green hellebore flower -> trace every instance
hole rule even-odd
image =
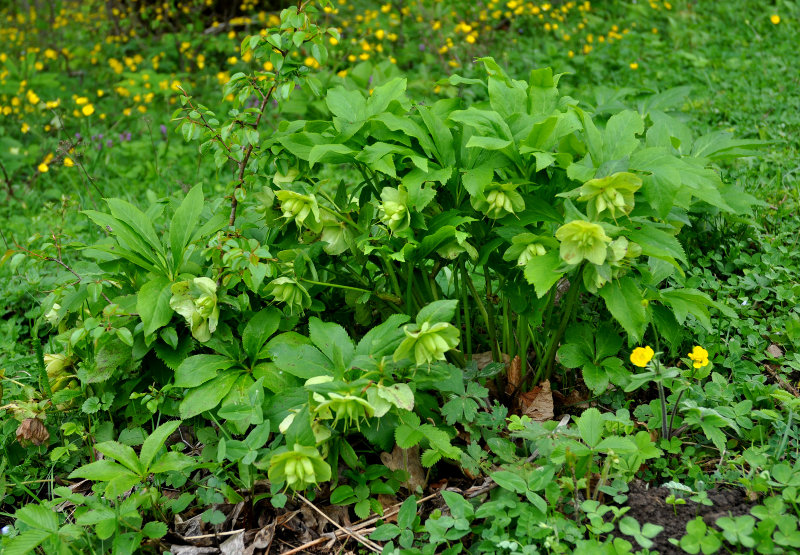
[[[187,324],[194,338],[201,342],[207,342],[217,327],[219,316],[219,308],[217,304],[216,283],[208,277],[199,277],[193,279],[173,284],[171,290],[173,294],[169,302],[170,308],[185,318]]]
[[[600,225],[582,220],[575,220],[563,225],[556,232],[556,237],[560,242],[560,257],[569,264],[576,265],[585,260],[597,265],[603,264],[607,256],[607,246],[611,240]]]
[[[380,209],[381,213],[381,221],[393,232],[398,232],[406,229],[410,226],[411,215],[408,209],[408,193],[402,186],[396,189],[388,187],[382,189]]]
[[[412,354],[416,364],[428,364],[437,360],[445,360],[445,353],[458,345],[460,333],[452,324],[444,322],[434,323],[425,322],[420,326],[413,324],[405,326],[404,331],[406,337],[396,349],[393,357],[396,362]]]
[[[318,450],[314,447],[295,444],[293,449],[274,454],[271,459],[268,475],[271,482],[285,482],[288,487],[296,491],[304,490],[311,485],[330,480],[332,472],[330,467],[320,454]]]
[[[319,208],[316,199],[315,195],[307,195],[288,190],[279,190],[274,193],[280,203],[280,208],[284,217],[289,221],[294,221],[298,227],[306,227],[318,233],[321,229]]]
[[[309,293],[303,286],[293,279],[286,277],[280,277],[273,280],[267,285],[266,292],[273,297],[276,301],[281,302],[287,305],[292,314],[297,308],[301,312],[305,309],[311,306],[311,299]]]
[[[532,233],[522,233],[512,238],[512,244],[506,251],[503,256],[504,261],[516,261],[518,266],[526,266],[529,261],[535,257],[546,254],[548,245],[545,245],[553,240],[551,239],[539,236]]]
[[[471,202],[472,206],[477,210],[482,212],[491,218],[495,219],[524,210],[525,204],[521,195],[516,191],[517,185],[510,183],[491,183],[484,192],[482,197],[472,197]]]
[[[634,174],[627,172],[619,172],[605,177],[589,180],[580,187],[580,196],[577,200],[588,202],[587,211],[590,218],[595,219],[607,210],[613,219],[619,214],[628,215],[634,208],[634,193],[643,186],[641,179]]]
[[[331,255],[338,255],[346,251],[353,242],[353,232],[345,222],[328,215],[323,215],[322,224],[322,233],[320,239],[326,244],[324,247],[325,252]]]
[[[348,394],[344,395],[338,394],[334,392],[329,392],[326,397],[318,393],[314,393],[313,398],[318,404],[315,410],[316,415],[323,420],[334,419],[333,426],[340,420],[343,420],[348,428],[354,423],[358,429],[360,419],[366,419],[372,417],[375,413],[375,408],[366,400],[360,397]]]

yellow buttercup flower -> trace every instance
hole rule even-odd
[[[652,359],[655,354],[653,350],[649,345],[644,347],[638,347],[634,349],[630,356],[631,362],[636,366],[644,368]]]
[[[780,16],[776,14],[772,14],[770,18],[771,23],[772,23],[775,25],[779,24],[781,20]]]
[[[639,66],[638,67],[638,63],[634,62],[629,64],[630,69],[635,70],[637,70]]]
[[[703,348],[699,346],[695,346],[692,352],[687,355],[693,362],[694,368],[701,368],[707,366],[709,363],[708,352]]]
[[[63,161],[63,165],[66,167],[73,167],[74,165],[74,161],[69,157],[65,157]]]
[[[85,116],[89,116],[93,114],[95,110],[92,104],[86,104],[86,105],[82,107],[81,111]]]
[[[49,171],[49,167],[48,166],[46,163],[42,162],[43,163],[39,164],[37,168],[40,173],[45,173]]]

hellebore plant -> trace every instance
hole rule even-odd
[[[288,488],[300,492],[309,486],[330,480],[332,472],[328,463],[323,459],[318,450],[314,447],[295,444],[291,451],[283,447],[284,451],[274,453],[271,458],[268,472],[269,480],[275,483],[284,482]]]

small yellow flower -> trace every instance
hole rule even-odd
[[[28,124],[25,122],[23,122],[21,128],[21,133],[25,134],[29,132],[30,128],[29,124]]]
[[[65,157],[63,163],[64,166],[67,167],[73,167],[74,165],[74,161],[69,157]]]
[[[695,346],[692,352],[687,355],[693,362],[694,368],[701,368],[707,366],[709,363],[708,352],[703,348],[699,346]]]
[[[27,99],[30,103],[35,105],[39,103],[41,98],[36,95],[32,90],[28,90],[26,95]]]
[[[88,103],[88,98],[86,97],[79,97],[75,99],[76,104],[79,105],[84,105]]]
[[[775,25],[779,24],[781,20],[780,16],[776,14],[772,14],[770,18],[771,23]]]
[[[87,104],[82,107],[81,111],[85,116],[89,116],[93,114],[95,110],[92,104]]]
[[[47,164],[43,162],[42,163],[38,165],[37,170],[41,173],[45,173],[49,171],[49,168]]]
[[[639,66],[638,63],[634,62],[632,63],[630,63],[629,66],[631,70],[637,70]]]
[[[654,355],[653,349],[649,346],[643,347],[638,347],[634,349],[630,356],[631,362],[636,366],[644,368],[650,362]]]

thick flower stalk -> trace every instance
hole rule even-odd
[[[303,490],[311,485],[331,480],[331,468],[315,447],[295,444],[293,449],[272,455],[268,472],[269,480],[274,483],[283,482],[291,489],[297,491]]]
[[[445,353],[458,345],[460,332],[452,324],[444,322],[434,323],[424,322],[419,326],[415,324],[404,326],[404,332],[406,337],[397,348],[393,356],[396,362],[413,354],[416,364],[428,364],[438,360],[445,361]]]
[[[611,242],[611,238],[607,236],[603,227],[598,224],[581,220],[575,220],[560,227],[556,233],[556,237],[560,242],[560,257],[569,264],[576,265],[585,260],[597,265],[603,264],[607,257],[607,246]]]
[[[411,219],[411,215],[408,206],[408,193],[403,187],[395,188],[388,187],[381,190],[380,218],[382,222],[393,232],[403,231],[409,227]]]
[[[630,213],[634,207],[634,193],[641,188],[642,182],[638,176],[628,172],[619,172],[605,177],[589,180],[581,186],[579,201],[587,202],[587,211],[590,218],[595,219],[601,217],[604,212],[608,212],[612,218]]]
[[[217,286],[214,281],[206,277],[200,277],[173,284],[171,288],[173,294],[169,302],[170,308],[185,318],[187,324],[194,338],[201,342],[207,342],[217,327],[220,312],[218,307],[216,294]]]

